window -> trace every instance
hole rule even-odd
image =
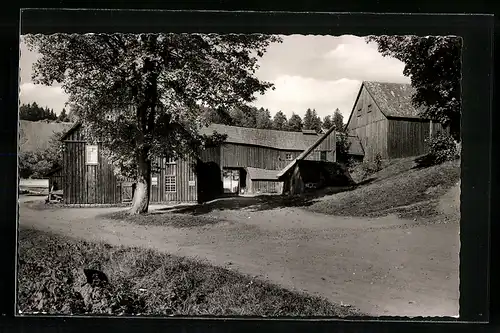
[[[327,159],[327,151],[321,151],[320,158],[321,161],[326,161]]]
[[[290,153],[286,153],[286,155],[285,156],[287,161],[291,161],[293,158],[292,159],[292,154]]]
[[[166,176],[165,179],[165,192],[170,193],[175,193],[176,191],[176,176]]]
[[[167,160],[167,162],[165,163],[170,164],[176,164],[176,161],[174,157],[168,157]]]
[[[169,160],[166,166],[165,171],[165,192],[169,193],[173,193],[176,192],[176,165]]]
[[[96,145],[87,145],[86,148],[86,164],[89,165],[97,165],[98,163],[98,146]]]

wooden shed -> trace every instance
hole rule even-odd
[[[50,171],[45,175],[48,179],[49,192],[55,191],[59,191],[63,190],[64,186],[63,167],[62,169],[62,166],[54,169]]]
[[[382,82],[364,81],[361,86],[348,121],[346,127],[349,134],[358,137],[364,150],[365,159],[373,160],[378,153],[383,159],[387,159],[421,155],[427,152],[426,140],[439,131],[444,131],[442,124],[422,118],[419,111],[412,104],[413,87],[409,84],[386,83]]]
[[[246,167],[246,183],[245,194],[251,194],[255,195],[262,194],[282,194],[283,190],[283,182],[278,179],[278,170],[269,170],[250,167]]]
[[[283,194],[296,195],[326,187],[343,186],[353,185],[354,183],[348,172],[347,168],[343,165],[334,161],[319,160],[311,158],[320,146],[331,136],[335,137],[335,132],[333,127],[325,133],[316,142],[303,152],[293,161],[287,165],[284,169],[277,173],[277,179],[283,182]]]

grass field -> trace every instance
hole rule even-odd
[[[91,243],[54,235],[29,229],[21,229],[19,237],[18,310],[22,313],[77,314],[149,315],[184,315],[205,316],[209,315],[230,316],[333,316],[359,315],[354,309],[330,303],[324,299],[290,291],[226,269],[216,267],[199,262],[140,248],[113,247],[103,243]],[[109,279],[109,284],[89,286],[85,285],[84,268],[97,269],[103,271]]]
[[[331,215],[346,216],[358,216],[377,217],[395,213],[404,218],[424,218],[436,215],[435,207],[439,198],[460,180],[460,160],[451,161],[435,166],[420,169],[414,168],[413,159],[401,159],[390,164],[377,173],[370,176],[366,184],[360,186],[354,190],[323,197],[307,208],[315,212]]]

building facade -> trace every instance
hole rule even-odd
[[[400,84],[365,81],[361,85],[346,127],[349,134],[358,137],[364,150],[364,158],[372,161],[378,153],[382,158],[387,159],[413,156],[417,156],[427,152],[426,139],[430,138],[433,134],[444,130],[442,125],[421,117],[419,111],[412,105],[412,96],[414,89],[408,84]]]
[[[151,175],[150,202],[157,203],[204,202],[223,196],[246,194],[282,194],[282,182],[278,180],[277,174],[304,151],[316,143],[321,136],[312,132],[295,132],[248,128],[213,124],[201,129],[201,134],[211,135],[215,132],[228,136],[223,144],[203,149],[197,156],[176,160],[165,158],[156,158],[155,163],[158,167]],[[66,204],[84,205],[105,204],[114,204],[131,201],[133,196],[134,186],[133,181],[121,179],[115,175],[113,167],[102,153],[102,144],[90,144],[86,141],[80,124],[76,124],[61,138],[65,145],[62,171],[64,200]],[[308,160],[316,161],[334,162],[336,158],[335,147],[335,131],[331,131],[307,156]]]

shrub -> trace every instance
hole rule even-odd
[[[382,159],[381,155],[377,153],[373,161],[368,161],[360,163],[360,167],[362,172],[362,179],[364,179],[369,176],[381,170],[382,170]]]
[[[429,151],[428,155],[432,162],[432,164],[440,164],[446,161],[454,160],[459,158],[459,146],[452,136],[445,133],[439,132],[437,135],[426,141]]]

